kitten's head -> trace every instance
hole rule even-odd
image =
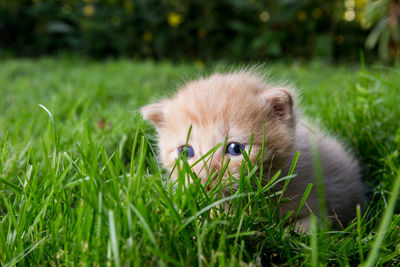
[[[217,145],[226,142],[226,146],[219,147],[212,158],[205,164],[198,164],[192,168],[204,182],[211,172],[219,172],[221,168],[221,162],[224,157],[231,158],[227,171],[238,178],[243,158],[240,150],[245,149],[247,152],[251,142],[252,134],[254,136],[250,158],[254,162],[257,155],[261,150],[263,141],[263,120],[265,124],[265,148],[264,163],[266,167],[277,171],[291,154],[294,140],[294,126],[293,101],[291,92],[286,89],[268,86],[256,75],[246,72],[237,72],[228,74],[215,74],[207,78],[202,78],[188,83],[180,89],[174,97],[143,107],[141,111],[145,119],[150,121],[156,126],[159,136],[158,144],[161,159],[165,168],[172,170],[178,156],[184,149],[188,136],[189,129],[192,125],[191,133],[187,143],[186,155],[190,164],[192,164]],[[227,172],[224,177],[228,176]]]

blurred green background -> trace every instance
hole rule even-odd
[[[205,61],[227,59],[231,60],[256,61],[279,59],[295,59],[300,61],[320,58],[335,61],[360,61],[360,52],[368,59],[378,59],[389,62],[399,60],[400,34],[400,0],[380,0],[376,1],[358,0],[282,0],[278,1],[258,0],[68,0],[0,0],[0,56],[34,57],[64,53],[83,55],[96,58],[113,57],[168,59],[176,61],[185,60],[192,60],[201,65]]]

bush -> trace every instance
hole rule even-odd
[[[72,51],[86,54],[93,57],[114,56],[125,56],[137,58],[150,57],[157,59],[169,58],[179,60],[183,58],[194,59],[212,59],[227,58],[243,60],[290,57],[305,58],[317,57],[338,59],[357,54],[364,41],[364,34],[356,22],[351,23],[352,36],[361,36],[356,43],[351,43],[350,49],[339,49],[347,40],[340,42],[335,41],[341,33],[337,31],[337,25],[341,21],[344,8],[344,1],[302,0],[272,1],[242,0],[191,0],[187,1],[179,0],[88,0],[82,1],[72,0],[62,1],[40,0],[17,0],[0,3],[0,50],[19,56],[33,56],[56,53],[62,51]]]

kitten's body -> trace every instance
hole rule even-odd
[[[315,129],[304,120],[296,118],[293,103],[293,92],[287,89],[267,85],[256,75],[246,72],[238,72],[229,74],[217,74],[188,83],[172,98],[142,108],[143,117],[149,120],[158,128],[160,156],[165,168],[172,170],[178,155],[177,149],[185,144],[189,128],[193,128],[188,143],[195,153],[189,160],[191,164],[218,144],[223,142],[243,144],[248,148],[252,135],[254,135],[253,147],[250,156],[250,161],[255,161],[257,154],[261,151],[263,140],[263,120],[265,124],[264,177],[266,181],[279,170],[287,174],[295,152],[300,151],[300,157],[295,169],[296,177],[292,178],[284,195],[291,200],[279,206],[282,215],[291,210],[297,210],[305,189],[309,183],[314,183],[314,170],[310,142],[311,138],[315,138],[319,151],[323,174],[328,210],[330,215],[336,214],[342,224],[355,217],[357,204],[364,205],[364,194],[363,185],[360,179],[360,169],[357,161],[343,147],[339,142]],[[226,150],[219,148],[205,169],[200,163],[192,168],[201,178],[207,179],[209,172],[220,171],[223,156],[230,156],[229,172],[238,177],[243,157],[228,155]],[[306,203],[312,211],[319,212],[315,185]],[[304,228],[308,228],[309,209],[303,207],[301,223]]]
[[[359,204],[361,209],[364,209],[365,196],[364,187],[360,179],[360,168],[358,163],[354,157],[348,153],[340,143],[316,129],[305,121],[299,121],[296,126],[296,134],[293,152],[300,151],[300,157],[296,165],[295,172],[297,176],[291,180],[286,191],[286,196],[293,200],[283,204],[281,209],[284,214],[290,210],[297,210],[299,202],[308,183],[313,183],[315,189],[314,170],[310,140],[315,137],[319,152],[320,160],[322,167],[325,195],[326,194],[327,209],[330,215],[335,217],[332,223],[346,225],[349,221],[355,217],[357,204]],[[315,190],[312,190],[310,195],[307,200],[307,204],[312,211],[318,212],[318,198]],[[288,161],[282,169],[282,173],[288,173],[292,161]],[[302,211],[304,217],[308,216],[308,210]]]

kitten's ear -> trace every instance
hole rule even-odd
[[[289,90],[282,88],[272,88],[266,90],[263,94],[263,99],[266,103],[269,114],[282,120],[288,120],[292,119],[293,115],[293,99],[292,94]]]
[[[164,113],[165,101],[161,101],[163,102],[153,103],[155,104],[150,104],[141,108],[140,110],[142,114],[144,119],[149,121],[154,124],[158,128],[163,126],[165,121],[164,117]]]

